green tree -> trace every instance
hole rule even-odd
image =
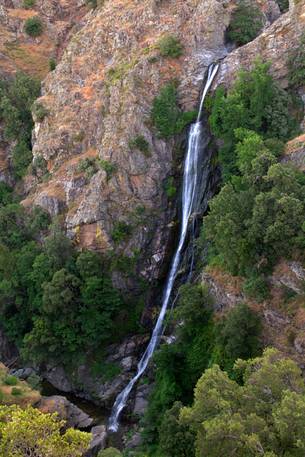
[[[305,431],[301,424],[304,423],[305,415],[304,403],[305,397],[305,387],[300,370],[292,360],[286,359],[274,349],[266,349],[262,357],[246,361],[239,360],[236,364],[236,368],[243,376],[244,384],[240,386],[234,381],[230,380],[227,374],[216,365],[206,371],[198,382],[194,394],[195,398],[193,406],[181,409],[180,422],[189,426],[196,434],[196,456],[215,457],[221,455],[251,456],[255,457],[261,455],[298,457],[304,453],[305,437]]]
[[[167,139],[174,135],[182,132],[186,125],[193,121],[197,113],[191,112],[187,112],[183,113],[178,106],[178,98],[177,89],[175,81],[171,81],[161,88],[160,93],[154,100],[151,112],[151,118],[153,123],[161,138]]]
[[[70,273],[65,269],[61,269],[55,273],[51,281],[43,284],[43,310],[48,314],[67,313],[71,313],[74,307],[76,306],[80,292],[79,293],[80,282],[78,278]]]
[[[60,433],[66,422],[58,420],[57,414],[43,414],[39,410],[29,407],[24,410],[16,406],[0,406],[0,457],[18,457],[25,456],[34,457],[38,455],[60,457],[81,457],[88,448],[91,437],[90,434],[82,432],[69,428],[64,433]]]
[[[34,38],[40,36],[43,32],[43,23],[39,16],[34,16],[30,18],[28,18],[25,22],[24,29],[25,33]]]
[[[224,180],[226,181],[233,175],[238,173],[236,151],[235,146],[240,140],[235,130],[243,128],[257,133],[265,139],[277,138],[279,140],[287,140],[293,132],[296,126],[296,122],[290,114],[290,109],[292,105],[292,99],[287,93],[277,86],[269,73],[269,64],[257,62],[251,71],[241,71],[233,87],[226,94],[224,88],[218,88],[215,95],[210,118],[210,123],[213,134],[223,140],[224,144],[219,153]]]
[[[239,46],[243,45],[251,41],[256,38],[263,27],[263,16],[258,6],[252,4],[246,0],[240,0],[240,3],[234,11],[227,31],[227,36],[230,40],[234,42]]]
[[[260,317],[245,304],[239,304],[232,309],[223,320],[220,321],[215,330],[216,338],[214,352],[214,361],[231,374],[234,363],[238,358],[245,359],[256,356],[260,353],[261,345],[259,339],[261,332],[261,322]]]
[[[195,435],[186,424],[181,423],[179,420],[180,411],[183,406],[181,402],[176,402],[170,410],[165,413],[160,429],[159,440],[159,445],[162,455],[169,457],[195,457],[195,446],[194,448]]]

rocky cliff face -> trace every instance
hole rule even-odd
[[[87,14],[85,26],[75,34],[55,72],[47,77],[43,85],[43,95],[39,102],[45,106],[49,113],[42,122],[36,122],[33,151],[35,159],[43,157],[47,161],[49,180],[41,184],[28,180],[29,194],[24,204],[34,203],[45,207],[52,215],[64,213],[68,235],[81,246],[106,252],[113,249],[115,254],[138,260],[138,272],[150,281],[159,277],[169,245],[174,208],[165,191],[167,180],[179,172],[181,157],[177,153],[181,139],[162,141],[151,126],[150,113],[153,99],[165,83],[178,78],[180,103],[185,110],[196,109],[205,71],[210,62],[226,56],[225,32],[236,2],[231,0],[157,2],[152,0],[127,2],[117,0],[106,2],[103,7]],[[174,34],[184,45],[184,55],[178,59],[160,58],[157,41],[166,34]],[[273,0],[259,2],[266,19],[266,27],[279,16],[279,8]],[[85,160],[93,162],[98,158],[102,160],[102,167],[91,176],[84,176],[80,169]],[[129,147],[130,140],[141,133],[150,146],[147,154]],[[119,244],[114,242],[113,233],[119,221],[128,227],[128,236]],[[122,286],[124,278],[118,274],[115,281]]]
[[[293,48],[299,41],[301,36],[304,32],[305,26],[305,5],[303,1],[291,4],[290,11],[279,17],[276,21],[254,40],[248,44],[230,53],[223,61],[216,84],[223,84],[228,87],[232,85],[238,71],[242,68],[249,69],[257,57],[271,64],[270,70],[273,77],[286,89],[288,83],[287,78],[287,61],[290,53]]]
[[[45,77],[49,70],[49,58],[59,59],[67,41],[70,35],[82,26],[82,18],[87,10],[84,6],[84,0],[61,0],[57,1],[51,0],[37,0],[32,8],[25,9],[23,0],[1,0],[0,5],[0,75],[10,76],[16,71],[21,70],[41,78]],[[42,35],[36,38],[32,38],[27,35],[24,30],[24,25],[26,20],[37,15],[42,19],[44,28]]]
[[[55,71],[46,78],[43,84],[43,95],[39,102],[45,106],[49,113],[42,122],[36,122],[33,153],[36,159],[43,157],[47,162],[49,180],[36,184],[30,177],[27,186],[29,193],[24,203],[42,205],[53,215],[60,213],[64,214],[68,234],[81,246],[106,252],[113,248],[116,255],[139,259],[141,274],[149,280],[159,277],[167,250],[174,208],[165,191],[167,179],[175,174],[174,161],[180,166],[176,140],[162,141],[152,129],[150,118],[151,103],[163,84],[173,79],[178,79],[181,104],[186,110],[196,106],[207,64],[225,54],[224,35],[234,2],[226,0],[218,1],[174,1],[158,3],[150,0],[129,2],[114,0],[87,14],[85,25],[72,39]],[[184,55],[178,59],[161,58],[157,47],[158,39],[165,34],[173,34],[180,38],[184,46]],[[102,167],[90,176],[79,171],[86,158],[91,162],[98,158],[102,160]],[[147,154],[136,149],[132,150],[128,142],[138,135],[143,135],[150,146]],[[113,232],[119,222],[128,227],[128,235],[120,244],[114,241]],[[121,275],[117,280],[120,285],[124,282]]]

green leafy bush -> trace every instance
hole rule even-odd
[[[32,110],[33,114],[38,122],[42,122],[44,119],[49,113],[48,109],[42,104],[38,102],[34,104]]]
[[[161,88],[160,93],[154,100],[151,115],[151,119],[161,138],[167,139],[176,134],[181,133],[188,124],[193,121],[196,116],[196,113],[192,112],[183,113],[179,108],[178,103],[176,83],[172,81]]]
[[[11,394],[14,396],[21,396],[22,394],[22,390],[20,388],[14,387],[13,387],[11,391]]]
[[[263,27],[263,16],[258,7],[249,3],[249,2],[245,0],[241,0],[240,4],[236,8],[232,15],[231,21],[227,30],[227,36],[229,40],[234,42],[240,46],[245,44],[251,41],[256,38]]]
[[[56,68],[57,63],[56,62],[55,58],[50,58],[49,61],[49,69],[50,71],[54,71]]]
[[[36,4],[36,0],[23,0],[23,8],[28,9],[32,9]]]
[[[117,169],[117,165],[107,160],[98,159],[97,164],[106,172],[107,178],[107,180],[110,180],[113,175],[116,171]]]
[[[166,411],[160,428],[159,443],[159,447],[164,457],[180,457],[184,456],[191,457],[195,457],[195,446],[194,448],[195,434],[187,424],[183,424],[179,419],[180,411],[183,406],[182,402],[175,402],[172,408]]]
[[[217,325],[215,330],[216,338],[216,342],[214,350],[214,363],[218,364],[229,373],[232,373],[234,363],[238,358],[243,359],[247,359],[259,355],[261,347],[260,339],[262,327],[259,315],[252,310],[245,304],[239,304],[232,309],[222,321]]]
[[[129,236],[130,236],[132,229],[130,225],[123,221],[119,221],[115,223],[111,234],[112,238],[115,243],[119,243],[123,241]]]
[[[274,139],[284,141],[288,139],[294,134],[297,124],[295,119],[291,116],[292,98],[284,91],[277,86],[269,73],[269,64],[257,62],[251,71],[241,71],[232,89],[226,94],[224,88],[218,88],[214,99],[210,119],[210,123],[213,134],[224,142],[219,152],[219,157],[222,168],[223,177],[226,182],[233,175],[239,173],[236,161],[236,145],[240,139],[236,135],[236,130],[242,128],[256,132],[262,136],[264,140]]]
[[[183,47],[178,38],[172,35],[164,35],[158,42],[157,46],[162,57],[169,57],[176,58],[180,57],[183,53]]]
[[[289,10],[289,0],[276,0],[280,8],[281,12],[285,12]]]
[[[292,50],[288,59],[289,77],[289,81],[292,88],[296,89],[305,85],[305,34],[304,32],[297,47]]]
[[[130,149],[137,149],[141,151],[144,155],[149,156],[150,154],[150,149],[149,144],[143,135],[137,135],[128,142]]]
[[[18,378],[15,378],[17,377],[11,375],[7,375],[4,379],[4,384],[11,386],[16,386],[18,382]]]
[[[11,162],[14,174],[17,179],[23,178],[32,159],[31,146],[31,135],[33,124],[31,109],[34,100],[39,96],[40,88],[40,83],[28,76],[19,72],[14,79],[7,81],[0,81],[0,119],[4,126],[4,136],[7,141],[15,141],[16,143],[13,149]]]
[[[85,173],[86,178],[89,179],[97,172],[99,168],[97,162],[96,158],[86,158],[80,160],[77,165],[77,171],[81,173],[81,172]]]
[[[264,277],[254,274],[253,274],[245,281],[243,289],[247,296],[248,296],[255,299],[259,302],[260,302],[268,298],[270,294],[269,293],[269,288],[267,283]]]
[[[20,179],[21,178],[25,175],[30,164],[33,158],[32,153],[28,145],[25,141],[21,140],[13,149],[12,154],[12,160],[13,170],[16,177]]]
[[[175,182],[173,177],[170,177],[166,179],[165,184],[165,190],[166,194],[170,199],[175,197],[177,190],[176,185],[175,187]]]
[[[32,37],[36,37],[40,36],[43,32],[43,23],[41,19],[37,16],[33,16],[33,17],[26,19],[24,27],[25,33]]]

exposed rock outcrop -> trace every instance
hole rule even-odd
[[[48,76],[43,85],[43,96],[40,101],[50,113],[42,123],[36,123],[34,147],[34,157],[43,156],[48,163],[50,179],[31,191],[24,204],[38,204],[44,207],[53,215],[65,211],[68,235],[81,245],[104,252],[114,248],[116,255],[123,255],[133,259],[137,257],[140,274],[151,281],[159,277],[168,247],[170,230],[169,224],[174,215],[174,207],[169,201],[165,190],[167,179],[174,174],[175,146],[174,140],[165,142],[158,137],[150,125],[150,112],[153,99],[163,84],[177,77],[181,82],[179,89],[181,103],[187,110],[196,106],[205,70],[210,62],[226,53],[224,45],[224,35],[234,3],[229,0],[213,1],[171,1],[156,5],[150,0],[128,3],[115,0],[92,12],[85,26],[73,37],[56,71]],[[159,38],[168,33],[178,36],[184,44],[184,55],[178,59],[165,59],[160,56],[157,46]],[[87,159],[103,161],[101,168],[111,168],[111,172],[106,172],[102,169],[91,176],[85,177],[79,170],[79,164]],[[129,224],[131,233],[119,244],[113,241],[112,233],[118,221]],[[130,140],[140,134],[144,136],[149,145],[149,154],[144,153],[129,146]],[[121,275],[116,282],[124,285],[125,278]]]
[[[301,36],[304,32],[305,28],[305,5],[303,1],[299,1],[296,7],[290,9],[290,11],[284,14],[254,40],[248,44],[235,50],[226,57],[222,63],[216,85],[223,84],[228,87],[232,85],[235,79],[237,72],[242,68],[248,69],[252,66],[254,61],[258,58],[265,62],[270,62],[271,66],[270,71],[274,78],[279,81],[285,89],[288,83],[287,76],[288,70],[287,63],[288,58],[294,46],[298,45]]]
[[[303,134],[292,140],[287,143],[282,161],[284,163],[290,163],[298,168],[302,171],[305,171],[305,134]]]
[[[125,386],[132,376],[136,369],[138,358],[143,351],[147,343],[147,337],[137,336],[129,339],[118,345],[112,345],[107,348],[105,360],[95,376],[91,368],[86,364],[81,364],[69,374],[60,366],[49,365],[40,374],[57,389],[63,392],[72,392],[80,397],[107,408],[111,406],[116,396]],[[115,374],[109,374],[109,367]]]
[[[38,405],[39,410],[46,413],[57,413],[59,418],[66,421],[66,426],[81,429],[86,429],[93,424],[93,419],[87,414],[75,405],[69,401],[66,397],[58,395],[47,397],[43,397]]]
[[[88,10],[84,6],[84,0],[60,0],[56,1],[52,0],[37,0],[33,8],[25,9],[23,0],[13,0],[11,1],[2,1],[0,5],[0,75],[10,76],[16,71],[21,70],[41,78],[45,77],[49,70],[49,58],[59,59],[72,30],[79,29],[82,25],[81,19]],[[25,33],[24,26],[26,20],[37,15],[42,19],[44,28],[42,35],[36,38],[32,38]]]

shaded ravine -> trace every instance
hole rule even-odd
[[[203,130],[201,119],[203,108],[205,98],[213,82],[218,70],[219,65],[212,64],[209,68],[206,82],[201,99],[200,106],[196,122],[192,124],[189,133],[187,153],[184,166],[183,184],[182,193],[182,217],[179,240],[178,246],[174,255],[164,291],[161,309],[149,343],[143,355],[138,364],[137,372],[124,389],[117,397],[113,406],[109,422],[109,430],[113,432],[117,431],[119,427],[119,418],[122,411],[125,407],[130,393],[134,386],[145,371],[150,361],[162,335],[164,319],[168,308],[175,281],[180,264],[183,250],[188,232],[189,221],[192,214],[196,209],[196,195],[200,181],[199,172],[199,155]]]

